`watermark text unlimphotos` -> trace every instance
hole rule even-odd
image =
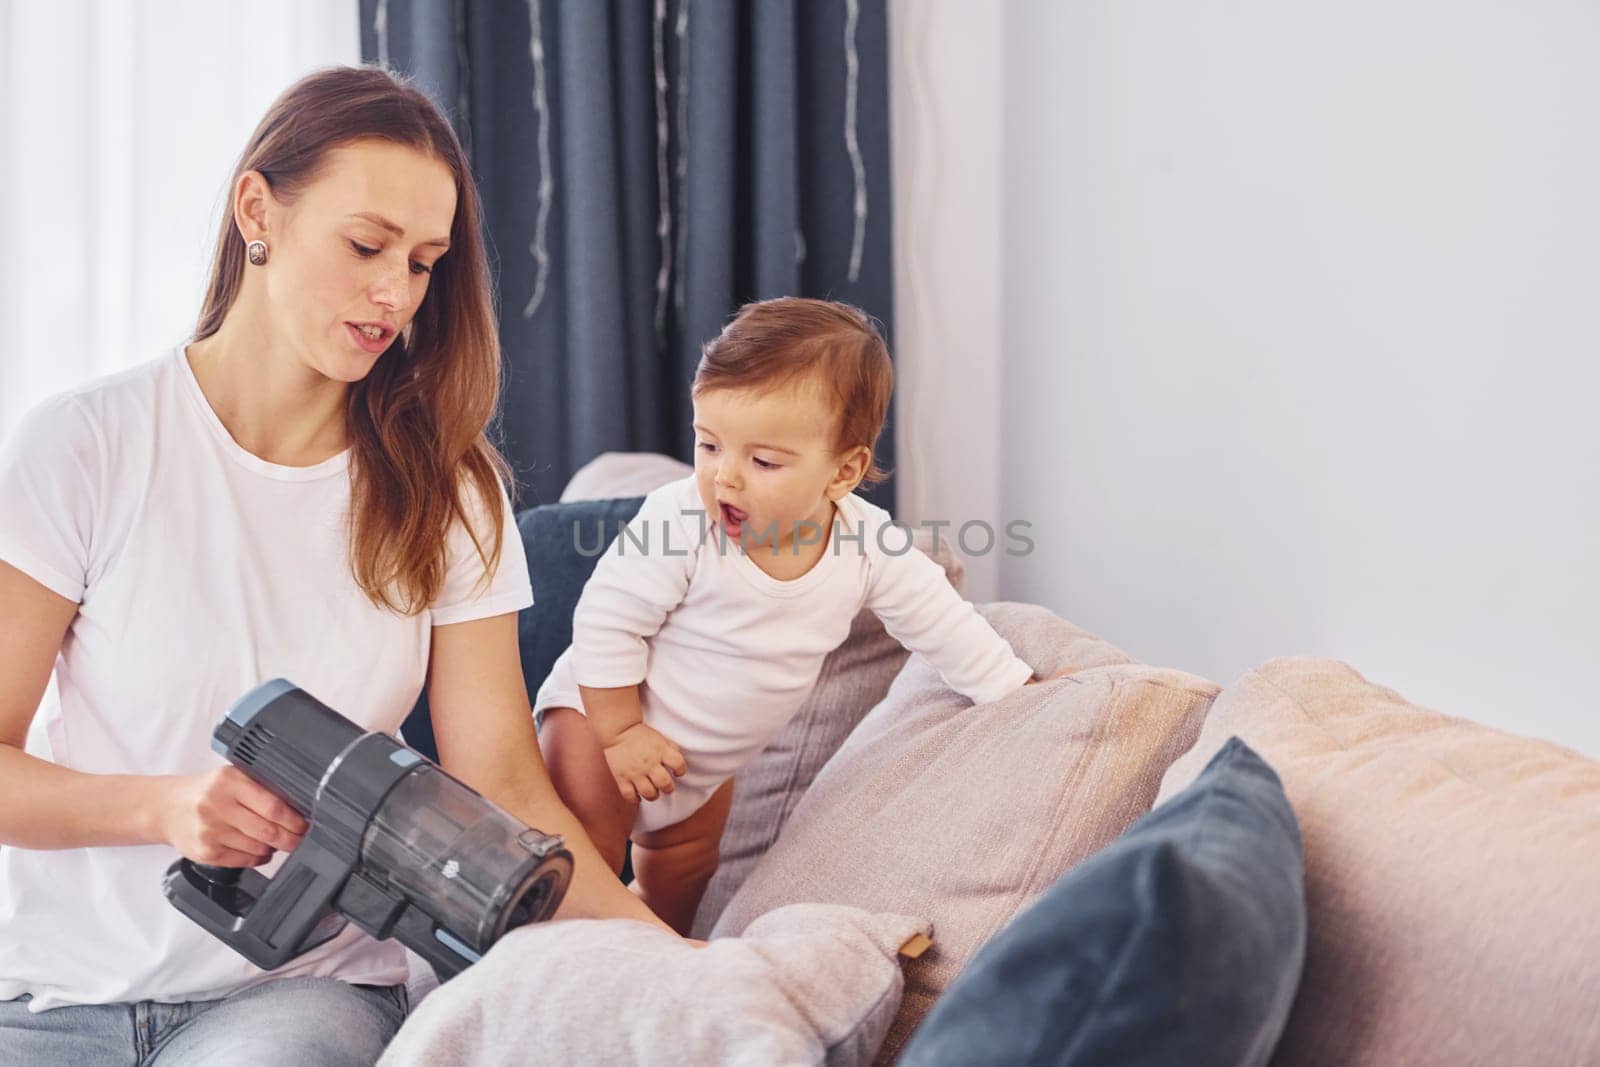
[[[584,520],[572,520],[573,548],[584,557],[599,556],[611,545],[619,556],[638,555],[687,556],[709,537],[720,553],[736,540],[747,553],[756,546],[777,554],[786,551],[798,557],[807,547],[822,544],[826,532],[822,524],[806,519],[792,524],[792,535],[785,546],[776,520],[759,529],[741,525],[737,539],[730,538],[722,525],[713,525],[704,509],[684,509],[683,514],[699,522],[698,537],[692,536],[668,518],[655,521],[613,520],[616,530],[614,538],[607,535],[607,521],[596,518],[586,536]],[[852,545],[858,554],[864,554],[870,541],[885,555],[900,556],[913,549],[916,529],[931,531],[931,552],[937,553],[944,533],[954,527],[954,543],[968,557],[982,557],[994,552],[1003,540],[992,524],[982,520],[967,520],[958,526],[951,519],[925,520],[913,525],[895,519],[879,526],[870,534],[861,523],[852,530],[836,516],[829,545],[833,555],[841,555]],[[1025,533],[1033,527],[1029,521],[1018,519],[1004,523],[1004,553],[1009,556],[1026,556],[1034,552],[1035,541]]]

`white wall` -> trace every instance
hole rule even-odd
[[[196,321],[232,166],[271,101],[297,77],[320,66],[360,62],[357,5],[351,0],[278,0],[267,9],[252,0],[49,0],[0,0],[0,227],[6,249],[0,256],[0,440],[36,401],[86,379],[152,358],[184,338]]]
[[[1252,0],[1202,5],[1104,0],[1070,4],[1016,2],[975,17],[1004,22],[1002,177],[991,193],[1003,212],[998,478],[1002,514],[1033,520],[1039,550],[1024,559],[999,558],[998,594],[1040,601],[1145,659],[1226,680],[1270,655],[1305,653],[1337,657],[1422,704],[1600,754],[1600,716],[1591,681],[1600,643],[1599,353],[1595,338],[1600,231],[1600,72],[1589,53],[1600,34],[1600,7],[1574,0],[1313,3]],[[941,64],[942,96],[985,91],[986,65]],[[923,155],[958,161],[970,147],[948,131]],[[987,361],[969,357],[964,380],[991,375]],[[946,281],[971,274],[957,256],[944,262]],[[907,237],[941,249],[948,232]],[[909,419],[956,415],[924,404]]]

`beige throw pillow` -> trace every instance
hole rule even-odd
[[[406,1021],[379,1062],[384,1067],[521,1067],[526,1064],[686,1065],[865,1064],[872,1059],[895,1012],[903,984],[898,948],[915,935],[931,932],[925,920],[827,905],[796,905],[752,922],[743,937],[720,939],[701,949],[654,927],[629,920],[563,920],[519,928],[500,940],[482,960],[436,990]]]
[[[905,997],[879,1059],[891,1059],[936,998],[986,940],[1069,868],[1098,850],[1149,809],[1169,763],[1194,743],[1217,686],[1193,675],[1128,663],[1121,652],[1037,606],[995,603],[979,609],[1040,674],[1074,665],[1086,668],[1071,678],[1029,686],[997,702],[976,706],[946,687],[926,660],[912,656],[884,699],[851,734],[798,803],[783,832],[727,907],[715,928],[716,935],[738,934],[775,909],[797,901],[819,901],[930,917],[936,930],[934,948],[907,965]]]
[[[1172,767],[1161,789],[1163,799],[1185,788],[1231,735],[1238,735],[1276,769],[1299,819],[1304,839],[1309,936],[1303,979],[1274,1062],[1330,1065],[1600,1063],[1600,763],[1563,748],[1426,710],[1367,680],[1345,664],[1323,659],[1291,658],[1268,660],[1222,692],[1195,748]]]

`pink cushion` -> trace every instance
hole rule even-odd
[[[1230,736],[1239,735],[1278,772],[1303,829],[1309,937],[1303,981],[1274,1062],[1290,1064],[1600,1063],[1600,764],[1574,752],[1419,708],[1337,662],[1309,657],[1270,660],[1222,691],[1194,748],[1172,766],[1162,784],[1160,800],[1186,787]]]
[[[1196,676],[1129,663],[1123,653],[1038,606],[1000,603],[979,609],[1025,661],[1046,675],[1068,665],[1084,669],[1071,677],[1025,688],[999,701],[976,706],[947,687],[923,657],[912,656],[889,690],[822,769],[776,840],[725,909],[713,930],[717,937],[737,934],[763,914],[794,901],[816,901],[926,916],[934,922],[934,948],[906,965],[906,994],[879,1058],[890,1061],[933,1003],[980,946],[1066,870],[1103,847],[1149,809],[1164,771],[1195,739],[1217,686]]]

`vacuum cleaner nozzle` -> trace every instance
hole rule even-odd
[[[283,678],[264,683],[237,700],[215,729],[212,745],[225,758],[295,808],[310,824],[301,842],[271,878],[257,870],[212,867],[181,858],[165,872],[163,891],[177,908],[261,968],[272,969],[334,937],[350,921],[374,938],[394,937],[430,962],[442,982],[475,961],[506,931],[551,917],[567,889],[574,861],[560,838],[531,829],[388,734],[367,732]]]

